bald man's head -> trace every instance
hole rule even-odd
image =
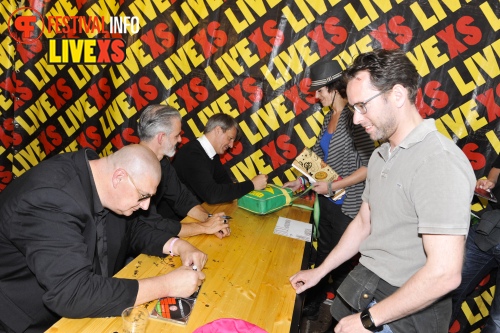
[[[159,184],[161,176],[161,168],[155,155],[149,148],[136,144],[131,144],[120,149],[120,150],[109,156],[110,161],[114,168],[122,168],[128,171],[131,176],[143,177],[146,176],[156,177]]]
[[[135,210],[142,209],[147,210],[149,206],[151,196],[155,194],[156,190],[161,178],[161,168],[158,160],[155,154],[148,148],[141,145],[133,144],[124,147],[118,151],[108,156],[98,160],[91,161],[91,165],[101,201],[105,207],[118,214],[123,215],[131,215]]]

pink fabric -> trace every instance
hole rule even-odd
[[[228,318],[221,318],[204,325],[196,329],[193,333],[267,333],[266,331],[257,326],[246,321],[240,319]]]

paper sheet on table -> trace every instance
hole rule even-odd
[[[274,234],[282,235],[288,237],[297,239],[309,242],[311,241],[312,228],[312,224],[291,219],[283,217],[279,217],[276,226],[274,230]]]

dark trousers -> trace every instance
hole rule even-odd
[[[319,235],[317,253],[314,267],[318,267],[326,258],[331,251],[338,243],[344,232],[347,228],[352,219],[341,211],[342,206],[334,203],[324,196],[318,196],[320,207],[320,218],[318,226]],[[314,287],[308,292],[308,302],[312,301],[320,302],[325,301],[329,278],[332,277],[334,290],[338,288],[344,279],[352,268],[352,261],[347,261],[335,269],[328,274]]]
[[[360,264],[349,274],[339,289],[339,295],[334,300],[331,306],[330,311],[333,317],[340,321],[342,318],[361,311],[368,307],[370,303],[374,300],[378,303],[394,293],[399,288],[389,284],[385,281],[379,278],[376,274]],[[444,297],[426,308],[401,319],[392,322],[387,325],[393,333],[448,333],[449,321],[451,313],[451,297]]]
[[[453,307],[451,322],[452,324],[461,309],[462,303],[466,298],[489,272],[493,269],[498,268],[500,263],[500,244],[498,244],[487,251],[483,251],[476,245],[475,241],[477,225],[473,225],[470,229],[466,243],[466,247],[464,264],[462,270],[462,280],[460,286],[452,293]],[[500,275],[497,270],[496,287],[492,305],[491,306],[490,313],[485,326],[480,333],[485,333],[500,332]]]

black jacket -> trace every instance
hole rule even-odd
[[[254,187],[251,180],[238,183],[233,183],[227,172],[223,166],[218,155],[211,159],[208,156],[198,140],[192,140],[179,149],[172,164],[175,168],[180,180],[202,201],[210,204],[214,204],[232,201],[250,192]]]
[[[163,245],[173,234],[156,230],[138,218],[124,222],[122,218],[115,219],[112,213],[107,214],[98,197],[87,160],[99,158],[94,151],[82,150],[77,152],[57,155],[39,164],[11,183],[0,195],[0,322],[14,332],[42,332],[62,316],[72,318],[118,316],[123,309],[134,304],[138,290],[138,281],[100,276],[101,268],[96,248],[96,216],[103,213],[106,222],[108,275],[112,275],[124,265],[127,255],[140,252],[162,256]]]
[[[194,207],[200,204],[200,202],[196,197],[180,180],[174,168],[171,164],[169,158],[164,157],[161,161],[162,177],[156,193],[153,199],[155,200],[157,212],[163,217],[177,220],[186,217],[188,212]]]

